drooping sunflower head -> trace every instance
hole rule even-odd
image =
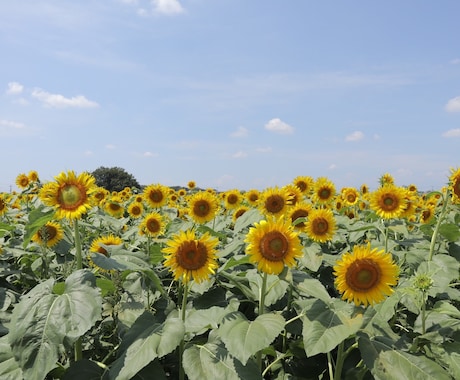
[[[165,219],[160,213],[156,212],[152,212],[147,215],[139,225],[139,235],[147,235],[153,237],[157,237],[164,234],[166,226]]]
[[[55,207],[56,211],[56,216],[59,220],[65,218],[70,220],[75,219],[79,219],[89,210],[93,207],[92,195],[96,189],[95,178],[88,173],[83,172],[77,176],[74,171],[62,172],[55,178],[55,182],[50,182],[43,185],[38,195],[45,205]]]
[[[29,185],[30,181],[27,175],[23,173],[20,173],[16,178],[16,184],[19,188],[24,189],[26,189]]]
[[[152,184],[145,188],[143,193],[145,201],[153,208],[160,208],[165,205],[168,201],[169,192],[169,188],[163,185],[159,184]]]
[[[452,199],[453,203],[458,204],[460,204],[460,168],[455,169],[451,168],[451,174],[449,178],[449,186],[450,190],[452,193]]]
[[[290,220],[282,218],[269,218],[271,219],[261,221],[250,228],[245,240],[247,244],[246,252],[250,257],[250,261],[256,264],[259,271],[270,274],[278,274],[282,272],[285,266],[292,267],[296,266],[296,258],[303,256],[302,246],[298,234],[294,230]]]
[[[297,204],[299,202],[303,201],[304,196],[303,194],[298,187],[292,184],[289,184],[285,186],[284,187],[289,195],[290,200],[290,204],[293,206]]]
[[[267,189],[262,192],[258,206],[262,214],[266,215],[270,217],[274,216],[277,217],[287,213],[288,210],[292,203],[292,197],[289,192],[286,188],[273,187]]]
[[[390,184],[382,186],[370,194],[370,208],[375,211],[378,216],[385,219],[396,218],[400,216],[403,212],[406,206],[406,191],[402,188]]]
[[[7,212],[8,208],[7,202],[6,198],[2,195],[0,195],[0,215],[4,215]]]
[[[419,211],[419,220],[421,224],[427,224],[431,222],[434,219],[436,207],[435,205],[427,203],[426,203],[421,206],[421,207]]]
[[[357,245],[353,247],[353,252],[343,254],[334,267],[335,285],[338,291],[342,294],[342,298],[357,305],[373,305],[382,301],[393,292],[392,286],[397,284],[399,269],[392,259],[392,255],[376,248],[371,249],[370,244],[365,245]]]
[[[209,192],[205,191],[198,191],[192,195],[188,201],[188,214],[195,222],[200,223],[205,223],[210,221],[214,219],[219,209],[219,199],[213,194]]]
[[[326,177],[319,177],[316,181],[314,185],[313,194],[313,201],[320,204],[326,204],[332,202],[336,195],[336,189],[334,183]]]
[[[172,272],[175,280],[180,280],[185,283],[193,280],[198,283],[208,279],[214,273],[218,266],[216,255],[216,248],[218,244],[218,240],[207,233],[199,237],[191,230],[186,230],[172,236],[163,250],[165,257],[164,265]]]
[[[236,209],[234,211],[232,215],[232,222],[235,223],[237,219],[241,217],[243,214],[249,210],[249,207],[243,205]]]
[[[99,253],[105,256],[109,256],[109,254],[107,250],[104,246],[118,245],[122,245],[123,244],[123,240],[119,237],[112,234],[108,234],[110,235],[102,236],[93,240],[89,250],[91,251],[89,252]]]
[[[314,209],[310,211],[306,224],[305,229],[308,235],[312,240],[323,243],[332,240],[336,229],[336,221],[334,217],[333,212],[329,209],[320,208],[322,209]]]
[[[385,173],[379,178],[379,182],[380,186],[390,185],[394,185],[395,183],[394,178],[391,174],[387,173]]]
[[[33,170],[32,170],[30,171],[29,171],[28,175],[27,175],[30,182],[39,182],[39,176],[37,171]]]
[[[314,184],[314,180],[313,177],[307,176],[296,176],[298,177],[294,178],[293,183],[303,194],[307,196],[312,192]]]
[[[54,246],[63,239],[64,235],[63,229],[61,225],[53,221],[49,221],[36,232],[32,237],[32,241],[33,241],[39,244],[50,248]]]

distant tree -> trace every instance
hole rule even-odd
[[[127,187],[137,188],[140,189],[141,187],[140,185],[133,175],[126,172],[123,168],[115,167],[111,167],[109,168],[101,166],[95,170],[91,174],[96,178],[96,184],[110,191],[120,191]]]

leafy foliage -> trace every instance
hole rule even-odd
[[[105,167],[101,166],[93,171],[91,174],[95,177],[97,185],[106,189],[109,191],[122,191],[126,187],[131,188],[135,188],[139,189],[142,187],[140,185],[133,175],[129,173],[124,169],[119,167]]]

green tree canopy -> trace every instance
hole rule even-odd
[[[95,170],[91,174],[96,178],[96,184],[110,191],[120,191],[127,187],[136,188],[140,189],[142,187],[140,185],[133,175],[126,172],[123,168],[117,167],[110,167],[110,168],[101,166]]]

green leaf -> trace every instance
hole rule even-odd
[[[309,246],[304,246],[303,250],[304,254],[299,260],[301,265],[305,266],[309,270],[313,272],[317,272],[321,265],[323,261],[323,257],[321,247],[319,244],[313,244]]]
[[[54,283],[51,279],[39,284],[23,297],[14,309],[11,324],[16,327],[7,335],[14,355],[24,372],[25,377],[32,380],[43,379],[50,370],[54,368],[58,359],[59,350],[65,339],[67,343],[71,343],[91,328],[101,315],[102,301],[98,290],[95,286],[94,274],[84,269],[70,274],[65,283],[65,291],[61,296],[53,293]]]
[[[363,320],[362,314],[353,315],[354,309],[352,305],[339,300],[334,300],[330,303],[326,303],[318,299],[310,299],[295,302],[304,309],[301,319],[303,323],[303,332],[302,332],[305,351],[308,356],[313,356],[320,353],[326,353],[331,351],[340,343],[355,333],[361,328]]]
[[[259,210],[256,208],[254,208],[247,211],[236,220],[234,227],[234,233],[236,234],[242,230],[252,225],[256,222],[259,222],[263,217]]]
[[[259,316],[253,321],[248,321],[242,313],[238,312],[234,312],[227,315],[224,320],[218,331],[228,351],[245,365],[250,357],[259,351],[269,346],[273,341],[281,332],[284,328],[285,322],[284,318],[280,315],[276,314],[263,314]]]
[[[453,223],[445,223],[440,225],[439,229],[439,233],[450,242],[455,242],[459,240],[460,238],[460,229],[458,225]]]
[[[443,369],[440,365],[424,356],[413,355],[401,350],[394,348],[392,341],[382,337],[369,338],[366,334],[360,332],[358,342],[359,348],[363,359],[366,365],[370,370],[373,376],[377,379],[387,380],[402,379],[447,380],[452,379],[448,372]]]
[[[103,297],[114,292],[115,292],[116,288],[115,285],[112,280],[105,278],[98,278],[97,277],[96,282],[97,287],[101,290],[101,294]]]
[[[182,320],[178,318],[169,318],[162,323],[158,322],[154,316],[148,312],[144,312],[135,322],[125,335],[120,346],[120,351],[121,355],[114,361],[109,373],[109,379],[130,379],[143,368],[156,358],[160,358],[173,351],[180,343],[184,336],[184,326]]]
[[[88,380],[100,380],[105,370],[95,362],[87,359],[82,359],[78,361],[71,363],[70,367],[65,373],[63,380],[79,380],[83,379]]]
[[[265,301],[265,305],[269,306],[274,304],[286,294],[289,283],[283,280],[281,280],[279,276],[275,275],[268,275],[267,279]],[[248,279],[250,287],[254,296],[254,300],[259,301],[260,297],[260,290],[262,286],[263,279],[263,275],[255,269],[251,270],[248,270],[246,276]]]
[[[244,366],[237,360],[232,357],[220,342],[209,342],[203,345],[194,345],[186,349],[183,356],[183,366],[186,374],[190,380],[213,380],[217,379],[234,380],[244,379],[247,380],[261,380],[262,378],[257,366],[254,361],[250,361]]]
[[[7,340],[7,337],[2,337],[0,340],[0,378],[6,380],[10,380],[23,379],[24,377],[21,369],[18,363],[15,359],[12,352],[11,347]]]
[[[300,283],[296,285],[296,289],[300,292],[301,295],[309,297],[313,297],[321,300],[327,303],[331,301],[331,297],[324,286],[319,280],[312,278],[306,278]]]
[[[25,228],[25,233],[23,243],[23,248],[25,249],[29,243],[33,235],[42,227],[49,221],[53,220],[55,213],[55,209],[50,209],[47,211],[43,211],[43,207],[31,211],[29,214],[29,218],[28,223]]]

